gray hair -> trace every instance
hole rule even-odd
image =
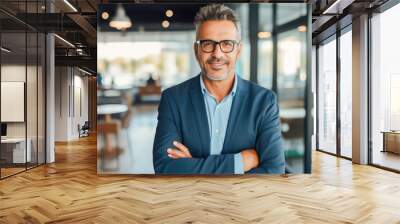
[[[240,22],[235,12],[230,8],[222,4],[210,4],[200,8],[195,17],[196,35],[197,36],[199,27],[203,22],[211,20],[227,20],[233,22],[236,28],[239,40],[241,39],[241,35]]]

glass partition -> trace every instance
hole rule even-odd
[[[340,149],[341,155],[348,158],[352,158],[352,34],[351,29],[340,36],[340,123]]]
[[[396,28],[400,19],[400,3],[380,14],[374,15],[371,20],[372,38],[372,53],[371,92],[371,119],[371,126],[372,155],[371,153],[372,164],[395,170],[400,171],[400,102],[399,98],[400,92],[400,64],[398,60],[398,54],[400,51],[400,46],[398,43],[400,36],[400,31]]]
[[[27,35],[27,53],[28,51],[27,60],[27,76],[26,101],[27,123],[27,150],[30,151],[30,160],[28,160],[27,167],[29,168],[33,167],[37,165],[37,121],[38,112],[37,103],[38,92],[37,83],[38,69],[37,65],[38,61],[38,51],[37,47],[38,37],[37,33],[32,30],[28,30]]]
[[[0,4],[2,6],[15,10],[15,15],[7,14],[0,12],[0,37],[1,55],[0,59],[1,103],[0,107],[1,115],[0,174],[0,178],[4,178],[41,164],[45,163],[45,69],[45,35],[29,24],[30,21],[26,19],[27,13],[44,13],[43,5],[46,1],[22,1],[16,2],[8,1]]]
[[[26,102],[26,87],[27,68],[26,64],[27,60],[27,37],[25,27],[23,24],[16,23],[14,27],[7,27],[3,22],[1,32],[1,91],[1,107],[0,105],[1,114],[2,136],[0,149],[1,153],[2,168],[1,173],[2,178],[26,170],[26,162],[31,162],[31,151],[27,150]],[[5,14],[1,16],[7,17]]]
[[[46,122],[45,120],[46,116],[45,112],[46,108],[45,109],[46,90],[45,92],[46,86],[45,69],[46,61],[45,63],[46,58],[46,54],[45,47],[46,43],[45,34],[41,33],[38,33],[38,63],[37,67],[38,71],[37,82],[37,92],[38,90],[37,101],[38,105],[37,106],[37,126],[38,132],[37,139],[37,153],[38,151],[37,161],[39,165],[45,163],[46,154],[45,147],[45,126]]]
[[[334,35],[328,42],[320,45],[318,49],[318,93],[318,112],[319,116],[318,123],[318,128],[319,132],[317,136],[318,148],[320,150],[336,154],[336,136],[337,131],[336,118],[336,79],[337,75],[336,70],[336,38]]]

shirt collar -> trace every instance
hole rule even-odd
[[[203,79],[203,75],[204,74],[200,73],[200,84],[203,95],[207,93],[208,95],[212,95],[207,89],[205,86]],[[230,95],[234,96],[236,92],[237,88],[237,86],[238,78],[236,74],[235,75],[234,80],[234,84],[232,89],[229,95]]]

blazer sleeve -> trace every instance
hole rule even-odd
[[[270,94],[266,109],[260,125],[257,132],[256,145],[256,150],[259,156],[260,161],[260,165],[256,168],[250,170],[245,173],[260,173],[281,174],[285,173],[285,161],[282,138],[280,123],[279,110],[276,94]]]
[[[153,147],[153,161],[154,169],[156,174],[234,174],[234,154],[211,155],[204,158],[185,158],[173,159],[168,157],[167,150],[169,148],[174,148],[173,141],[177,141],[182,142],[182,134],[181,134],[177,123],[179,114],[176,107],[172,107],[172,100],[168,90],[163,92],[158,110],[158,122]]]

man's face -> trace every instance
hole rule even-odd
[[[203,73],[210,79],[215,80],[223,80],[235,73],[235,68],[236,60],[239,58],[241,50],[241,44],[235,44],[233,52],[228,53],[224,53],[221,49],[219,45],[215,45],[214,51],[207,53],[202,50],[200,45],[195,44],[194,48],[197,60],[201,68]],[[210,20],[202,23],[198,29],[197,40],[210,40],[214,41],[219,42],[223,40],[233,40],[237,42],[239,41],[239,37],[237,35],[237,31],[234,23],[228,20]]]

